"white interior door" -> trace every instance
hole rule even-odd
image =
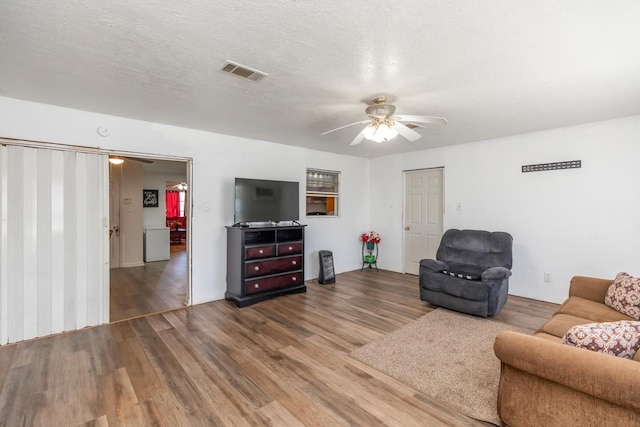
[[[109,220],[110,226],[109,255],[110,268],[120,268],[121,264],[120,258],[120,197],[121,175],[121,165],[116,165],[109,163]]]
[[[405,262],[405,273],[418,275],[420,259],[435,257],[443,231],[443,168],[405,172],[405,216],[404,220]]]
[[[0,144],[0,344],[4,344],[86,327],[108,321],[108,301],[104,301],[105,275],[106,201],[104,197],[106,190],[106,156],[102,154],[40,148],[16,144]]]

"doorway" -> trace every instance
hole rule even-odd
[[[190,303],[190,276],[189,261],[190,235],[189,231],[190,213],[190,196],[187,190],[190,182],[190,163],[186,160],[172,160],[137,157],[124,157],[124,162],[120,165],[110,167],[110,254],[116,254],[120,258],[110,266],[110,322],[133,318],[183,307]],[[167,217],[166,182],[179,182],[184,184],[181,224],[179,228]],[[180,239],[178,243],[171,239],[178,228]]]
[[[404,244],[405,248],[404,255],[405,273],[419,275],[419,264],[421,259],[430,258],[434,259],[443,233],[443,168],[405,171]]]

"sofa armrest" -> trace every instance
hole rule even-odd
[[[482,281],[489,280],[500,280],[505,279],[511,276],[512,272],[508,269],[503,267],[491,267],[482,272],[481,277]]]
[[[515,332],[506,331],[498,334],[494,343],[494,352],[500,361],[517,369],[562,385],[580,392],[609,402],[632,411],[640,411],[640,363],[635,361],[578,348],[532,336]]]
[[[604,303],[606,294],[609,287],[613,282],[613,280],[579,276],[574,276],[571,281],[570,285],[569,296],[574,296],[579,297],[597,302]]]
[[[420,266],[428,269],[435,272],[441,272],[444,270],[449,268],[448,264],[442,261],[431,259],[422,259],[420,262]]]

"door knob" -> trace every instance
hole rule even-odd
[[[410,230],[410,227],[409,226],[405,226],[404,230],[405,229],[406,230]]]

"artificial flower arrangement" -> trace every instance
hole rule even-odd
[[[371,243],[378,243],[382,240],[381,239],[378,233],[374,231],[368,231],[370,232],[361,234],[360,238],[362,242],[366,243],[370,242]]]

